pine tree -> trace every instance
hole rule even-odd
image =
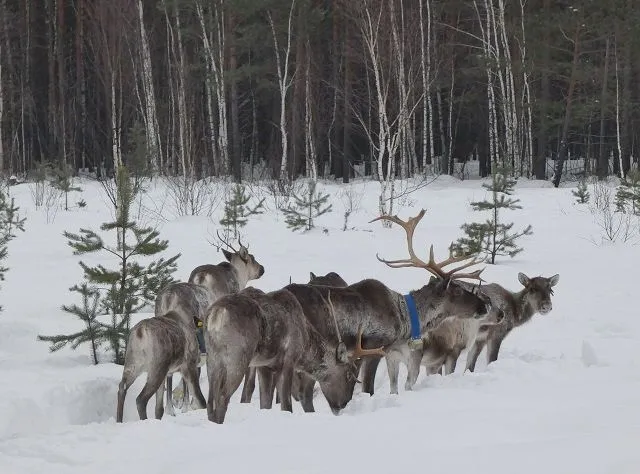
[[[116,191],[117,213],[116,221],[105,223],[100,227],[103,232],[115,232],[119,240],[115,247],[109,245],[94,230],[80,229],[78,234],[63,232],[77,256],[101,252],[113,256],[117,262],[117,268],[109,269],[102,265],[90,266],[81,261],[79,263],[83,270],[85,280],[95,289],[99,289],[101,293],[101,310],[112,318],[110,324],[104,326],[104,335],[114,353],[114,361],[119,364],[124,363],[124,354],[130,328],[130,316],[141,309],[147,304],[153,302],[160,289],[173,281],[171,275],[176,269],[176,262],[180,254],[167,259],[161,258],[152,262],[145,266],[137,259],[153,256],[167,249],[168,241],[159,239],[159,232],[151,228],[143,228],[130,219],[130,209],[135,196],[133,182],[124,166],[118,166]]]
[[[523,250],[516,245],[516,240],[523,236],[532,234],[532,226],[528,226],[520,232],[512,232],[514,223],[504,224],[500,218],[500,210],[513,210],[520,209],[519,200],[510,197],[514,191],[514,187],[517,181],[508,175],[508,170],[498,169],[492,175],[492,180],[490,184],[483,184],[484,188],[491,192],[491,200],[480,201],[470,203],[474,211],[491,211],[491,217],[482,223],[477,222],[460,226],[466,235],[450,245],[449,251],[454,255],[468,255],[483,254],[488,258],[490,263],[494,265],[497,256],[508,256],[512,258]]]
[[[587,184],[585,180],[579,181],[577,189],[571,191],[573,196],[576,198],[577,203],[582,204],[588,203],[590,197],[590,193],[589,193]]]
[[[246,225],[249,216],[263,213],[263,206],[264,198],[255,206],[251,208],[247,205],[251,198],[246,193],[245,187],[240,184],[236,184],[233,189],[229,199],[225,200],[224,214],[223,218],[219,221],[221,225],[225,227],[227,236],[233,229],[233,238],[238,237],[238,229]]]
[[[72,166],[66,163],[63,163],[59,166],[52,169],[53,175],[49,183],[52,187],[62,192],[65,198],[65,211],[68,211],[68,196],[71,191],[83,191],[79,186],[74,186],[73,179],[73,171]]]
[[[640,214],[640,171],[636,170],[630,170],[625,179],[623,179],[617,189],[615,203],[617,212],[629,212],[636,215]]]
[[[24,232],[24,225],[27,218],[20,218],[18,213],[19,207],[15,205],[14,197],[8,200],[4,191],[0,189],[0,262],[3,262],[8,256],[8,243],[16,237],[15,232],[17,230]],[[7,272],[10,268],[0,264],[0,281],[4,281]],[[0,305],[0,311],[3,309]]]
[[[329,194],[322,194],[316,191],[316,181],[310,181],[307,185],[305,196],[299,197],[296,193],[292,193],[294,200],[294,205],[286,208],[281,211],[285,214],[285,221],[288,227],[295,231],[300,229],[311,230],[314,226],[313,220],[332,210],[332,204],[326,205],[329,198]]]
[[[90,343],[90,347],[91,355],[94,365],[98,365],[97,351],[98,347],[106,340],[105,328],[103,324],[98,321],[100,295],[98,290],[89,286],[86,282],[73,286],[70,291],[79,292],[82,297],[82,305],[81,307],[74,304],[70,306],[63,305],[62,310],[76,316],[85,323],[85,329],[81,331],[67,335],[44,336],[39,335],[38,340],[50,343],[50,351],[53,352],[60,350],[70,344],[72,349],[77,349],[81,344]]]

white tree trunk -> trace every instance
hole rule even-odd
[[[214,83],[215,59],[212,46],[209,38],[209,34],[205,20],[204,13],[200,2],[196,2],[196,10],[202,33],[202,37],[206,69],[205,86],[206,98],[207,120],[211,150],[213,155],[212,157],[214,173],[219,174],[225,174],[226,166],[224,159],[221,160],[218,148],[218,143],[215,117],[214,100],[216,96]]]
[[[116,99],[116,71],[112,69],[110,76],[111,106],[111,117],[112,139],[112,151],[114,168],[116,171],[122,163],[120,137],[121,132],[119,127],[118,110]]]
[[[145,95],[145,107],[144,112],[146,116],[147,132],[147,146],[151,161],[152,169],[155,173],[161,171],[164,165],[161,152],[160,137],[158,128],[157,111],[153,81],[151,58],[144,22],[143,4],[142,0],[138,0],[138,6],[141,47],[142,69],[143,88]]]
[[[314,139],[313,113],[311,97],[310,76],[310,54],[307,54],[307,62],[305,72],[305,139],[306,173],[307,177],[315,181],[317,180],[317,168],[316,149]]]
[[[295,0],[292,0],[291,6],[289,11],[287,35],[287,43],[284,54],[284,63],[281,57],[279,44],[272,16],[269,11],[268,18],[272,33],[275,53],[279,88],[280,94],[280,127],[282,152],[280,168],[280,179],[287,179],[288,155],[288,136],[286,114],[286,101],[288,92],[293,80],[293,76],[289,78],[289,65],[292,34],[292,20],[295,3]]]
[[[619,75],[618,73],[619,69],[618,65],[617,48],[617,42],[618,38],[616,36],[614,46],[615,68],[616,96],[616,137],[618,156],[619,164],[619,168],[620,178],[624,180],[624,173],[622,151],[621,141],[620,126],[620,117],[619,94]]]

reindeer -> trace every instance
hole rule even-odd
[[[147,419],[147,404],[152,395],[156,395],[155,417],[160,420],[164,413],[163,396],[166,375],[179,371],[194,395],[199,408],[204,408],[206,404],[200,388],[196,369],[199,356],[198,345],[195,336],[195,327],[192,316],[183,312],[169,311],[167,313],[140,321],[131,329],[126,350],[122,379],[119,385],[116,420],[120,424],[123,420],[124,403],[127,391],[142,372],[147,372],[147,380],[142,390],[136,399],[137,410],[141,420]]]
[[[394,216],[382,216],[373,220],[387,219],[402,225],[407,234],[407,242],[410,258],[396,261],[387,261],[377,257],[381,261],[394,268],[407,267],[422,268],[440,278],[406,295],[395,292],[378,280],[366,279],[343,288],[297,284],[290,284],[284,288],[293,293],[301,304],[306,317],[317,330],[328,339],[336,336],[336,327],[346,343],[354,341],[358,330],[362,328],[362,339],[365,344],[391,348],[396,344],[406,344],[412,339],[417,339],[436,327],[446,318],[455,315],[464,318],[482,318],[489,313],[488,300],[478,293],[476,286],[468,290],[459,285],[457,280],[463,278],[480,279],[481,269],[467,274],[460,271],[478,263],[475,259],[462,264],[448,271],[443,270],[445,266],[468,260],[468,257],[452,257],[438,263],[434,259],[432,245],[429,261],[425,262],[417,257],[413,249],[413,234],[416,226],[426,211],[422,210],[417,216],[405,222]],[[333,316],[322,303],[330,292],[335,310]],[[312,394],[313,384],[305,379],[302,400]],[[413,316],[409,304],[416,309]]]
[[[440,372],[443,365],[445,374],[453,373],[459,354],[473,343],[477,334],[501,322],[504,317],[504,313],[493,305],[489,315],[481,320],[469,319],[462,319],[455,316],[445,319],[440,325],[423,337],[423,349],[410,350],[406,344],[389,350],[385,358],[389,375],[391,394],[398,394],[398,377],[400,361],[407,366],[408,372],[404,390],[411,390],[417,380],[421,365],[425,366],[428,376]]]
[[[377,259],[391,268],[401,268],[408,267],[423,268],[433,275],[428,284],[419,290],[410,292],[403,296],[395,293],[394,298],[398,301],[405,321],[412,317],[409,304],[415,305],[414,320],[420,320],[419,329],[417,321],[409,325],[409,332],[405,331],[392,345],[387,345],[387,361],[395,364],[394,358],[399,353],[405,353],[405,346],[412,350],[422,350],[422,337],[437,327],[447,318],[455,315],[463,319],[483,319],[489,314],[491,307],[489,300],[479,291],[477,286],[460,281],[466,279],[482,281],[481,274],[484,268],[468,273],[460,273],[463,270],[480,262],[476,259],[465,256],[451,257],[438,263],[434,259],[433,245],[430,246],[428,262],[426,262],[418,257],[413,248],[413,238],[416,227],[427,211],[423,209],[416,216],[405,221],[395,216],[381,216],[371,221],[386,220],[398,225],[405,231],[409,258],[395,260],[385,260],[376,255]],[[362,378],[362,391],[373,395],[375,377],[380,358],[373,357],[363,361],[360,374]],[[443,270],[445,266],[466,261],[448,271]],[[480,311],[473,311],[474,301]]]
[[[552,309],[551,297],[554,293],[553,288],[559,282],[559,273],[549,277],[536,276],[531,278],[523,273],[518,273],[518,280],[524,287],[520,292],[512,292],[497,284],[483,285],[482,292],[488,296],[492,303],[503,311],[505,316],[503,321],[497,325],[491,326],[479,332],[467,355],[466,369],[473,372],[478,357],[485,345],[487,346],[487,363],[491,363],[497,360],[500,347],[503,341],[512,330],[528,322],[537,313],[544,315],[548,314]]]
[[[238,239],[239,248],[236,249],[218,233],[218,238],[222,244],[228,247],[231,251],[221,248],[227,262],[198,266],[192,271],[188,282],[173,283],[166,286],[157,296],[155,307],[155,316],[161,316],[170,311],[175,311],[181,314],[184,320],[191,318],[195,322],[204,320],[208,308],[214,301],[227,294],[236,292],[245,287],[248,281],[260,278],[264,273],[264,268]],[[167,410],[170,415],[174,415],[172,383],[172,375],[169,374],[166,382],[167,396]],[[183,379],[182,387],[183,393],[181,397],[183,404],[189,400],[188,386]],[[196,370],[199,378],[202,362],[198,362]],[[192,336],[196,338],[196,327],[194,323]],[[197,357],[200,361],[200,353],[205,348],[201,347]]]
[[[356,343],[356,349],[350,354],[323,338],[308,322],[297,299],[288,290],[279,290],[267,294],[254,288],[248,288],[238,293],[225,296],[212,304],[205,321],[205,338],[207,346],[207,369],[209,384],[207,408],[209,420],[220,424],[224,422],[230,399],[250,366],[256,367],[260,381],[260,407],[266,409],[271,408],[273,397],[273,382],[276,382],[281,399],[281,410],[292,411],[291,384],[294,370],[302,371],[313,379],[318,381],[334,413],[344,407],[352,397],[356,376],[355,367],[350,363],[352,359],[370,354],[385,354],[381,349],[363,350],[360,343]],[[327,306],[329,312],[331,303],[329,298]]]
[[[323,276],[318,276],[311,272],[310,273],[310,280],[308,284],[329,286],[342,287],[348,286],[345,280],[337,273],[332,271]]]
[[[346,282],[340,275],[335,272],[330,272],[323,276],[317,276],[312,272],[310,272],[310,280],[308,284],[315,285],[338,286],[347,286]],[[241,396],[240,403],[250,403],[255,389],[255,383],[256,371],[255,367],[250,367],[246,375]],[[296,372],[293,377],[292,390],[293,397],[297,400],[300,400],[300,388],[301,386],[300,379],[304,377],[304,372]],[[279,392],[276,395],[276,404],[280,401]]]

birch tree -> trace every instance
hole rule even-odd
[[[157,116],[157,106],[153,80],[153,76],[151,58],[148,39],[145,26],[143,4],[143,0],[138,0],[137,4],[138,8],[139,31],[140,45],[140,53],[142,65],[142,81],[144,93],[144,108],[143,112],[145,119],[145,123],[147,136],[148,152],[151,162],[151,166],[152,172],[160,172],[164,167],[164,162],[162,156],[158,119]]]
[[[225,27],[224,0],[218,0],[208,3],[213,11],[205,10],[201,1],[197,0],[195,6],[201,30],[206,69],[206,78],[205,85],[207,100],[207,116],[215,172],[219,175],[227,175],[229,171],[229,156],[225,76]]]
[[[282,151],[279,176],[281,180],[288,179],[287,169],[288,163],[288,141],[287,118],[287,112],[286,103],[288,92],[293,82],[293,75],[289,76],[290,64],[290,56],[292,36],[292,21],[295,4],[295,0],[292,0],[288,16],[286,46],[283,52],[285,57],[282,57],[278,38],[271,11],[266,12],[273,39],[279,89],[280,97],[280,123],[281,143]]]

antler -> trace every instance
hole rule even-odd
[[[362,328],[358,332],[356,343],[356,347],[350,354],[351,359],[358,359],[367,356],[377,355],[380,356],[385,356],[384,345],[378,348],[368,349],[362,349]]]
[[[434,256],[433,245],[430,246],[429,257],[429,261],[425,262],[417,256],[413,248],[413,238],[415,229],[417,225],[426,213],[426,209],[422,209],[417,216],[404,221],[397,216],[382,215],[370,221],[386,220],[399,225],[405,230],[406,235],[409,258],[396,260],[386,260],[381,258],[376,254],[377,259],[392,268],[412,267],[423,268],[439,278],[445,279],[462,279],[462,278],[482,280],[480,275],[485,268],[468,273],[458,273],[462,270],[481,262],[474,257],[472,260],[447,271],[443,270],[445,266],[460,262],[467,260],[472,257],[466,255],[455,257],[450,255],[447,259],[440,262],[435,261]]]
[[[220,242],[225,245],[233,251],[234,253],[238,253],[238,250],[235,249],[228,241],[228,240],[223,238],[220,234],[218,230],[216,230],[216,234]]]
[[[370,349],[362,349],[362,329],[360,329],[358,333],[356,344],[356,348],[349,354],[349,358],[356,359],[366,356],[375,355],[385,356],[384,347],[382,346],[378,348]],[[331,298],[331,292],[327,291],[327,301],[334,321],[338,339],[339,340],[339,344],[344,346],[335,314],[335,310]],[[346,363],[346,359],[342,361]]]

